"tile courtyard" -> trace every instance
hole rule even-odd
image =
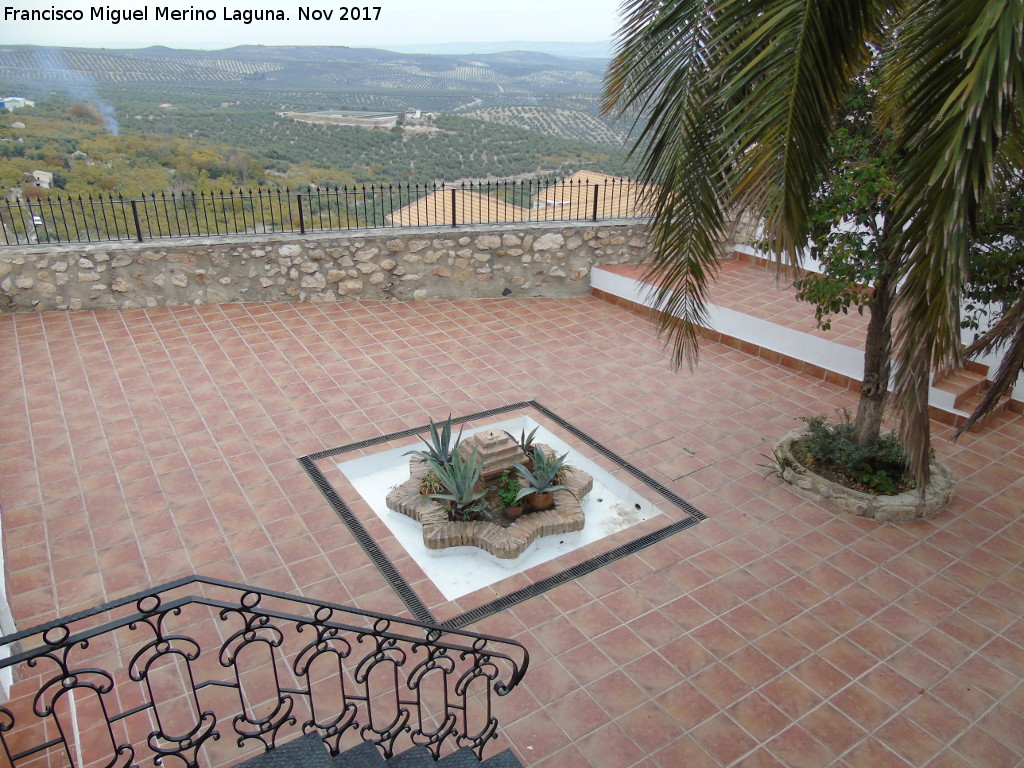
[[[426,423],[426,416],[462,415],[534,398],[700,509],[708,519],[635,554],[466,627],[520,640],[532,655],[524,685],[499,702],[500,738],[492,751],[511,747],[526,766],[585,768],[741,766],[931,767],[1024,765],[1024,416],[1012,415],[953,444],[948,426],[933,421],[936,452],[961,478],[952,506],[933,520],[895,526],[836,516],[796,496],[758,468],[776,437],[798,425],[796,418],[856,405],[856,393],[720,344],[705,343],[697,370],[674,372],[647,318],[618,306],[588,298],[398,303],[257,304],[99,312],[0,315],[0,499],[9,598],[20,628],[193,573],[404,615],[406,608],[296,461],[297,457]]]

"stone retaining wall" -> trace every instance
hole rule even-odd
[[[13,311],[128,308],[287,300],[329,302],[347,299],[383,299],[482,298],[502,296],[576,296],[590,293],[589,272],[594,265],[643,262],[648,256],[646,222],[620,220],[612,223],[579,222],[465,226],[457,228],[388,229],[306,235],[290,234],[155,241],[0,247],[0,309]]]

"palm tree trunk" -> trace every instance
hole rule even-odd
[[[895,271],[887,260],[879,259],[882,266],[875,285],[874,295],[870,307],[870,316],[865,343],[864,370],[858,406],[854,426],[854,440],[858,446],[867,446],[878,441],[888,396],[888,387],[891,370],[892,342],[892,314],[896,285]]]

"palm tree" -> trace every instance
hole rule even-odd
[[[707,291],[715,275],[719,248],[737,211],[749,211],[762,223],[769,250],[799,257],[808,242],[810,201],[821,182],[836,121],[858,78],[874,59],[880,70],[880,119],[892,132],[895,161],[890,218],[898,284],[893,326],[894,400],[901,413],[901,430],[921,489],[927,483],[930,448],[927,394],[931,370],[960,361],[959,299],[974,221],[996,181],[998,167],[1020,165],[1016,140],[1024,120],[1024,0],[624,0],[620,42],[606,79],[605,109],[643,115],[635,149],[641,180],[656,186],[652,271],[662,312],[661,328],[673,345],[675,365],[697,362],[696,327],[705,320]]]
[[[957,431],[956,436],[961,435],[995,406],[1011,388],[1024,366],[1024,249],[1024,166],[1024,148],[1019,143],[1023,137],[1019,132],[1007,146],[1008,154],[1016,153],[1018,161],[1014,168],[1005,163],[997,169],[998,191],[981,216],[980,233],[974,245],[974,260],[965,294],[969,301],[984,300],[997,302],[1003,309],[1002,317],[962,352],[963,356],[969,358],[976,354],[997,350],[1003,351],[1003,357],[991,386],[971,416]]]

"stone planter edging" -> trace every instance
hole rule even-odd
[[[429,549],[441,549],[459,546],[476,546],[501,559],[513,559],[519,556],[538,538],[581,530],[584,526],[584,513],[580,502],[593,488],[592,476],[580,470],[570,474],[565,483],[568,489],[555,492],[555,509],[525,514],[506,527],[485,520],[469,521],[450,521],[441,503],[419,494],[419,485],[428,468],[428,464],[413,456],[410,460],[410,478],[388,492],[386,503],[388,508],[417,520],[422,524],[424,545]]]
[[[931,478],[923,500],[915,489],[891,496],[869,494],[848,488],[818,475],[800,463],[793,454],[791,447],[794,441],[806,434],[806,430],[798,429],[785,434],[776,444],[777,455],[786,466],[782,473],[782,479],[803,497],[820,504],[833,511],[860,516],[884,522],[901,522],[930,517],[936,514],[950,502],[956,486],[956,480],[951,471],[940,462],[933,461],[931,465]]]

